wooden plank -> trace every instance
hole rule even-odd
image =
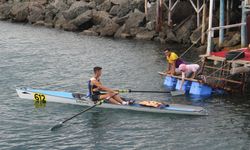
[[[232,60],[226,61],[230,63],[242,64],[243,65],[250,64],[250,61],[245,60],[241,60],[240,59],[236,60]]]
[[[218,68],[219,67],[208,66],[206,65],[203,67],[207,68],[219,70],[230,72],[230,70],[228,69],[224,69],[220,67]]]
[[[162,72],[158,72],[158,74],[166,76],[173,77],[178,79],[182,79],[182,77],[181,76],[177,76],[169,74],[166,74]],[[184,78],[185,80],[190,81],[198,82],[200,81],[195,79],[189,78]]]
[[[209,56],[206,58],[210,60],[220,61],[224,61],[227,60],[223,57],[215,56]]]
[[[217,80],[221,80],[224,81],[238,84],[242,84],[242,82],[228,79],[216,77],[210,76],[204,76],[207,78],[212,78]]]

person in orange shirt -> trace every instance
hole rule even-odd
[[[166,49],[164,53],[165,53],[166,59],[168,63],[168,65],[167,69],[165,73],[167,74],[176,75],[180,74],[180,73],[179,69],[178,69],[181,64],[185,64],[183,60],[181,58],[180,59],[176,53],[169,51],[171,50]]]

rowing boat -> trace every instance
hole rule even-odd
[[[20,98],[33,100],[37,101],[62,103],[69,104],[87,106],[93,106],[94,102],[88,98],[83,94],[74,93],[57,91],[45,90],[29,88],[19,88],[15,90],[17,91],[17,93]],[[138,111],[144,112],[161,113],[177,114],[190,115],[207,115],[207,111],[203,107],[187,105],[176,104],[172,104],[164,105],[164,107],[157,108],[144,106],[139,104],[140,103],[136,102],[135,103],[128,105],[119,105],[107,103],[103,103],[103,104],[96,106],[99,108],[103,108],[120,109]]]

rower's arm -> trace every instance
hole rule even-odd
[[[96,86],[102,91],[110,92],[114,93],[116,92],[111,89],[102,85],[101,83],[96,80],[92,80],[92,83]]]
[[[174,75],[176,67],[176,60],[172,63],[171,68],[171,74]]]
[[[182,90],[183,85],[185,81],[185,74],[186,73],[182,72],[182,79],[180,87],[180,90]]]

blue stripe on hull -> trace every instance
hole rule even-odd
[[[53,91],[45,90],[30,89],[27,89],[28,91],[36,93],[42,93],[42,94],[55,96],[67,98],[73,99],[74,97],[73,98],[72,93],[66,92]]]

